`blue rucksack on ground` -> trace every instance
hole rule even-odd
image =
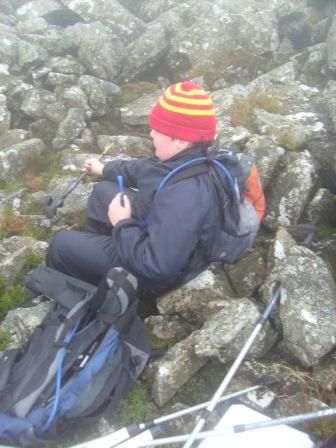
[[[24,446],[41,446],[57,438],[58,431],[76,422],[96,419],[103,413],[113,411],[143,370],[150,356],[151,349],[144,325],[137,314],[136,281],[135,277],[122,268],[117,267],[110,270],[98,288],[89,284],[45,267],[38,267],[27,277],[26,284],[31,290],[54,300],[52,308],[38,327],[34,331],[23,353],[16,350],[8,350],[0,353],[0,443]]]

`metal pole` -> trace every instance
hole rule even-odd
[[[183,447],[184,448],[190,448],[196,438],[196,435],[201,431],[209,417],[209,416],[214,409],[225,390],[229,384],[256,338],[264,323],[268,318],[277,302],[279,301],[281,288],[279,284],[278,284],[275,292],[265,311],[259,319],[255,327],[238,356],[234,362],[205,410],[193,430]]]
[[[239,433],[253,430],[260,429],[287,424],[296,424],[311,420],[329,417],[336,416],[336,408],[331,408],[315,412],[288,417],[278,418],[280,419],[269,420],[232,426],[218,430],[195,433],[194,440],[202,440],[211,437],[219,437],[231,434]],[[158,439],[150,441],[145,444],[136,445],[136,448],[155,446],[177,443],[182,443],[188,439],[190,435],[179,435],[176,436]]]
[[[119,430],[98,439],[96,439],[77,445],[71,448],[87,448],[91,447],[100,448],[112,448],[117,446],[121,443],[133,438],[142,432],[161,424],[205,408],[210,402],[205,402],[200,404],[160,417],[151,421],[141,423],[136,425],[132,425],[122,428]],[[223,402],[262,388],[263,386],[256,385],[221,397],[218,403]]]

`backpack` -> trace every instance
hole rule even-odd
[[[112,412],[143,370],[151,352],[149,342],[144,325],[137,313],[136,287],[137,283],[135,277],[123,269],[117,267],[110,270],[97,288],[89,284],[45,267],[38,267],[27,277],[26,284],[33,291],[54,299],[54,304],[42,322],[34,331],[22,355],[15,350],[9,350],[1,353],[0,360],[0,443],[28,446],[44,445],[55,438],[60,429],[69,428],[73,423],[94,420],[104,412]]]
[[[176,182],[208,172],[215,186],[220,210],[220,222],[209,254],[207,254],[208,262],[219,261],[230,264],[234,264],[240,260],[253,243],[265,210],[265,200],[257,167],[251,158],[244,153],[229,149],[211,150],[206,156],[194,158],[176,167],[162,179],[157,189],[156,194],[160,192],[168,182]]]

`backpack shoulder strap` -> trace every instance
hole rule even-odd
[[[199,174],[205,173],[209,171],[208,159],[205,157],[198,157],[187,161],[179,165],[173,169],[161,180],[159,185],[156,191],[156,195],[160,191],[161,191],[168,181],[172,179],[172,183],[192,177]]]
[[[199,164],[192,165],[176,173],[171,179],[170,183],[175,183],[185,179],[206,173],[209,173],[210,168],[209,164],[205,161],[204,162],[200,162]]]

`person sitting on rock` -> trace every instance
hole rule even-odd
[[[155,149],[155,155],[146,159],[109,161],[105,165],[94,158],[85,160],[85,168],[104,179],[96,184],[88,201],[85,231],[61,230],[53,238],[46,257],[47,266],[90,283],[98,284],[110,267],[123,266],[138,278],[140,293],[145,296],[156,296],[198,275],[209,263],[209,252],[213,244],[220,217],[218,201],[214,185],[208,173],[199,174],[177,182],[168,183],[156,196],[156,191],[160,182],[173,168],[196,157],[205,156],[215,136],[216,128],[216,117],[213,102],[201,86],[187,80],[169,86],[152,109],[149,118],[150,135]],[[123,176],[126,188],[122,199],[118,187],[117,176]]]

